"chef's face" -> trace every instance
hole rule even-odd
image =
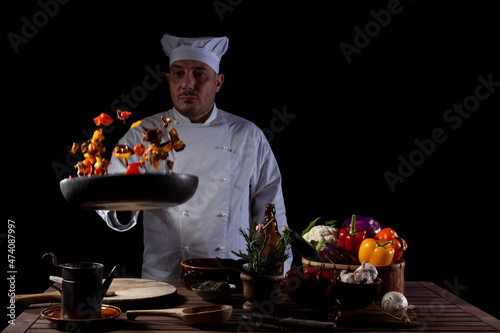
[[[169,74],[167,72],[167,80],[170,85],[171,98],[175,108],[183,115],[188,118],[193,122],[204,123],[210,115],[213,108],[216,93],[220,90],[224,78],[223,74],[216,74],[214,70],[209,66],[202,62],[191,60],[179,60],[172,63]]]

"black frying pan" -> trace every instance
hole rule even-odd
[[[178,205],[183,203],[190,199],[197,190],[198,182],[198,176],[186,174],[158,174],[128,175],[87,176],[65,179],[60,182],[61,191],[66,200],[80,208],[96,210],[118,210],[116,211],[155,209]]]

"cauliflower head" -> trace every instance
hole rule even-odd
[[[338,232],[336,228],[324,225],[319,225],[315,226],[305,234],[303,236],[304,239],[309,242],[314,241],[319,243],[320,242],[325,242],[328,240],[332,240],[333,242],[337,242],[337,238]]]

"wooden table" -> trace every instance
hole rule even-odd
[[[362,323],[346,326],[341,323],[337,324],[337,332],[347,331],[352,332],[368,331],[387,332],[500,332],[500,321],[445,290],[430,282],[405,282],[405,294],[410,304],[415,305],[414,313],[417,318],[418,325],[412,328],[402,325],[380,325],[372,327],[363,327]],[[224,303],[234,305],[233,316],[223,325],[212,327],[192,327],[179,320],[165,317],[139,317],[134,321],[128,321],[124,312],[100,330],[92,329],[92,332],[146,332],[150,333],[161,332],[184,332],[188,331],[197,332],[213,331],[226,332],[275,332],[281,330],[277,324],[256,324],[249,313],[240,308],[244,301],[241,295],[234,295],[227,299]],[[32,333],[53,332],[61,332],[56,325],[40,316],[40,311],[51,304],[32,305],[16,318],[15,326],[9,325],[3,332],[28,332]],[[168,282],[177,287],[178,294],[174,303],[169,306],[183,307],[196,305],[211,304],[204,301],[192,292],[188,291],[178,282]],[[319,313],[316,311],[306,310],[302,311],[296,308],[294,314],[301,313],[305,316]],[[295,328],[280,327],[284,331],[305,331]]]

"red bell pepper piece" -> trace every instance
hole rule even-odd
[[[146,150],[145,146],[141,143],[138,143],[134,148],[134,152],[137,156],[141,157],[144,153]]]
[[[117,117],[119,120],[123,120],[125,122],[126,118],[127,120],[128,118],[131,114],[131,112],[119,110],[118,108],[117,113]]]
[[[128,167],[125,173],[127,175],[140,175],[140,171],[139,167],[140,163],[138,162],[134,163],[131,163]]]
[[[357,257],[358,256],[359,248],[361,244],[366,237],[366,230],[360,227],[355,227],[355,219],[357,218],[353,214],[350,227],[345,227],[340,230],[339,235],[339,246],[347,250]]]
[[[94,118],[94,121],[96,125],[97,126],[101,125],[101,124],[106,126],[110,125],[113,121],[113,120],[111,117],[104,113],[101,113],[99,116]]]
[[[384,228],[375,235],[373,238],[382,242],[387,242],[393,240],[395,244],[389,245],[394,248],[395,252],[394,251],[393,261],[396,262],[403,256],[403,252],[407,250],[407,242],[396,233],[397,232],[390,228]]]

